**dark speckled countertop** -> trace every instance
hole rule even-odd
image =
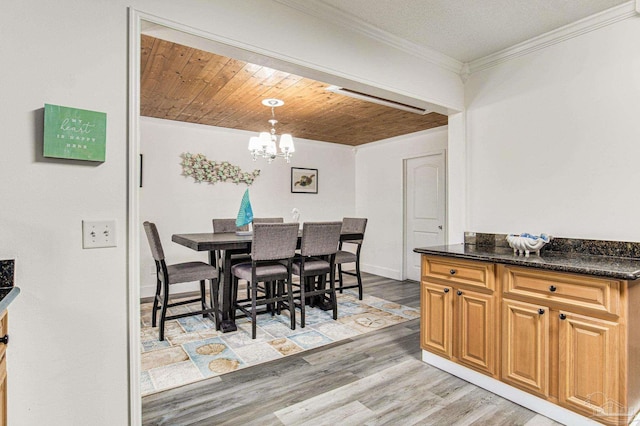
[[[555,237],[541,251],[541,256],[532,253],[529,257],[516,256],[506,241],[506,234],[495,234],[466,232],[464,236],[464,244],[433,247],[417,248],[413,251],[418,253],[478,260],[507,264],[525,266],[556,271],[577,273],[628,280],[636,280],[640,278],[640,242],[593,240]]]
[[[16,298],[20,291],[18,287],[14,286],[14,273],[15,261],[11,259],[9,260],[0,260],[0,314],[5,311],[11,302]]]

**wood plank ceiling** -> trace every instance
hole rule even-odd
[[[145,116],[256,132],[268,131],[271,109],[260,104],[263,99],[276,97],[286,103],[275,109],[277,134],[290,133],[295,137],[355,146],[392,137],[446,125],[447,116],[436,113],[416,114],[327,91],[330,85],[266,67],[245,62],[148,36],[143,34],[141,44],[141,74],[140,115]]]

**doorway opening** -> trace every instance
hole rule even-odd
[[[132,10],[130,15],[129,64],[129,150],[128,177],[128,275],[129,289],[128,293],[129,313],[129,364],[130,408],[132,424],[138,424],[141,412],[140,371],[140,311],[139,307],[140,297],[141,268],[140,256],[142,236],[140,210],[139,185],[141,180],[140,157],[140,101],[141,85],[140,81],[141,69],[141,38],[143,34],[154,36],[190,46],[277,69],[294,73],[310,78],[339,86],[348,86],[358,91],[407,103],[414,101],[407,98],[328,71],[316,68],[312,65],[303,63],[292,63],[291,58],[275,57],[273,52],[268,52],[256,47],[229,41],[220,37],[153,16]]]

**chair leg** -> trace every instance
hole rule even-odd
[[[278,283],[274,281],[270,281],[272,282],[265,283],[266,299],[270,299],[274,298],[275,294],[276,294],[275,287]],[[276,308],[275,303],[271,303],[267,304],[267,308],[270,312],[272,317],[273,315],[274,317]]]
[[[232,276],[231,279],[231,304],[230,309],[231,307],[230,317],[232,321],[235,321],[236,317],[237,292],[238,290],[238,279],[236,276]]]
[[[169,286],[166,280],[163,284],[163,289],[164,295],[162,303],[160,323],[159,332],[159,340],[164,342],[164,330],[166,315],[167,308],[169,296],[168,297],[169,290]]]
[[[276,303],[276,312],[279,316],[281,314],[281,310],[283,305],[283,301],[280,299],[283,297],[284,289],[284,280],[278,280],[276,283],[276,298],[278,299]]]
[[[201,298],[201,304],[203,313],[202,316],[203,318],[207,318],[207,314],[203,312],[207,309],[206,304],[206,298],[205,293],[206,295],[205,289],[206,285],[205,284],[205,280],[201,280],[200,282]]]
[[[356,264],[356,274],[358,285],[359,296],[359,300],[363,300],[363,287],[360,269],[360,267],[359,258]]]
[[[210,303],[214,310],[215,322],[216,330],[220,330],[220,314],[218,296],[219,298],[219,281],[216,279],[210,279]]]
[[[338,266],[338,271],[339,287],[339,291],[342,295],[343,291],[343,282],[342,267],[340,263]]]
[[[305,306],[306,302],[305,289],[308,283],[307,277],[300,277],[300,300],[301,322],[301,328],[305,328]]]
[[[161,287],[161,282],[159,278],[157,278],[157,284],[156,293],[154,299],[152,313],[152,327],[156,327],[157,323],[157,319],[158,301],[160,297]]]
[[[257,317],[257,283],[251,282],[251,304],[252,308],[251,312],[252,316],[252,339],[256,339],[257,329],[256,321]]]
[[[293,294],[293,286],[292,281],[290,276],[287,282],[288,296],[290,316],[290,328],[294,331],[296,326],[295,321],[295,306]]]
[[[337,320],[338,315],[337,312],[337,300],[335,288],[334,273],[334,271],[331,271],[329,282],[330,294],[330,298],[333,310],[333,320]]]

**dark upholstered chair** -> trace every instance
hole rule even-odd
[[[236,219],[212,219],[213,229],[213,233],[235,233],[237,228],[236,225]]]
[[[333,311],[333,320],[337,319],[337,304],[335,291],[334,276],[335,265],[334,260],[340,238],[342,222],[304,222],[302,232],[302,239],[300,249],[300,255],[295,258],[292,265],[292,272],[300,277],[299,291],[299,299],[296,299],[296,304],[301,310],[301,327],[305,328],[305,303],[310,301],[312,305],[323,305],[327,294]],[[326,287],[326,278],[329,274],[329,288]]]
[[[341,294],[345,288],[358,288],[360,301],[363,297],[363,290],[360,266],[360,256],[363,239],[357,239],[355,240],[344,240],[340,242],[339,249],[335,257],[335,262],[338,266],[339,288]],[[367,218],[343,218],[342,227],[342,233],[356,233],[364,235],[367,223]],[[348,286],[344,286],[343,281],[343,274],[354,276],[357,278],[357,284]],[[344,271],[341,266],[346,263],[355,263],[355,273],[350,271]],[[355,245],[355,252],[343,249],[344,243]]]
[[[254,218],[253,220],[253,224],[262,223],[284,223],[284,218],[280,217],[275,217],[271,218]]]
[[[251,262],[244,262],[232,266],[233,286],[232,294],[234,298],[233,309],[234,317],[236,309],[246,314],[252,320],[252,339],[256,339],[256,321],[258,305],[276,306],[279,313],[282,306],[288,306],[290,313],[291,329],[295,329],[295,310],[291,280],[291,263],[295,253],[298,237],[298,223],[282,224],[254,224],[251,254]],[[248,281],[251,293],[248,300],[237,300],[237,285],[239,279]],[[277,282],[278,290],[272,284]],[[257,297],[260,290],[261,298]],[[261,288],[258,283],[264,283]]]
[[[234,233],[239,229],[236,225],[236,219],[212,219],[213,233]],[[224,250],[215,250],[213,253],[214,262],[218,272],[218,279],[221,283],[224,272]],[[241,262],[245,262],[251,259],[248,253],[235,253],[231,255],[231,265]],[[249,292],[247,288],[247,297],[249,297]]]
[[[164,331],[165,321],[193,315],[201,314],[205,317],[213,315],[217,331],[220,327],[218,299],[218,290],[219,283],[216,269],[207,263],[197,261],[166,265],[164,253],[155,223],[145,222],[143,224],[156,266],[157,280],[157,287],[153,305],[152,318],[152,326],[156,327],[157,312],[161,303],[161,310],[159,336],[160,341],[164,341]],[[192,299],[169,304],[169,293],[170,285],[180,283],[193,282],[200,281],[200,298]],[[201,301],[202,310],[199,311],[167,316],[167,308],[187,304]],[[210,303],[207,307],[205,293],[205,280],[210,280]]]

